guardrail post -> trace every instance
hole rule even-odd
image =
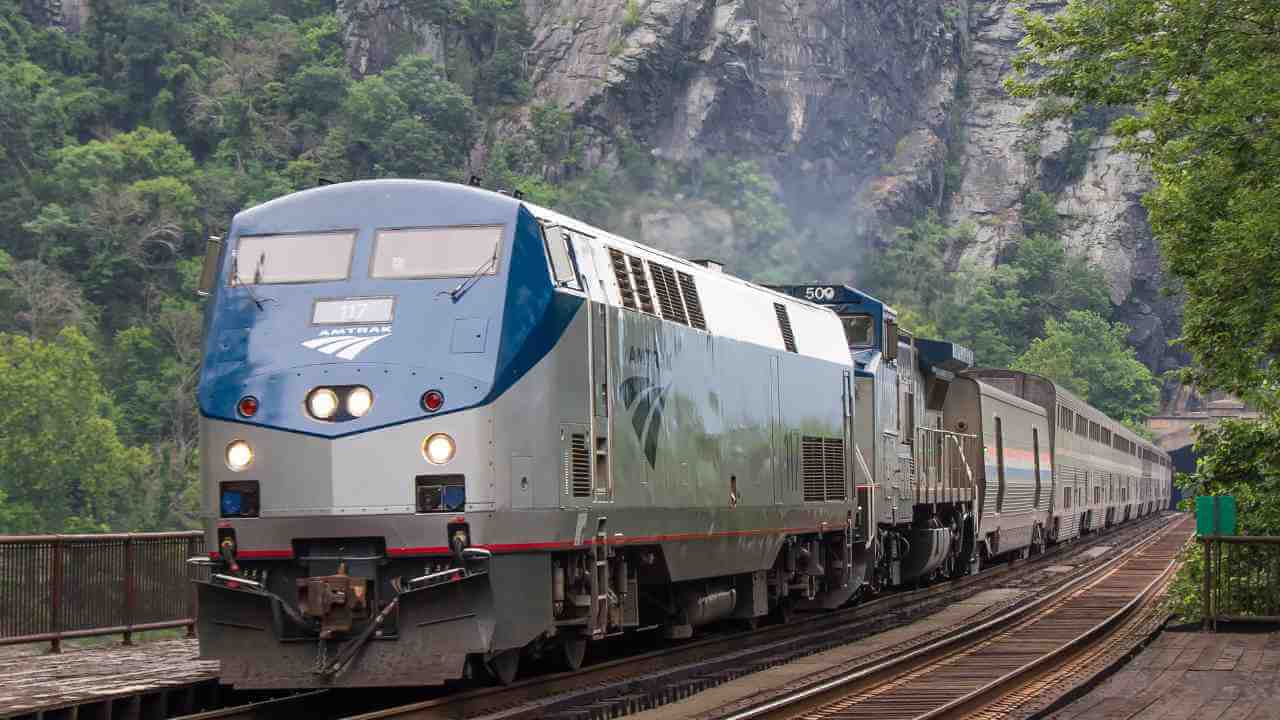
[[[192,581],[190,565],[185,564],[185,559],[197,556],[200,552],[198,538],[193,536],[188,538],[186,555],[183,566],[187,573],[188,601],[188,611],[187,616],[193,621],[187,625],[186,638],[194,638],[196,634],[196,625],[195,620],[197,616],[198,602],[198,594],[196,584]]]
[[[123,646],[133,646],[131,630],[135,616],[134,610],[135,606],[135,583],[134,579],[135,565],[133,535],[129,533],[124,540],[124,571],[123,575],[124,585],[124,622],[125,630],[123,634]]]
[[[51,653],[61,653],[61,632],[62,578],[63,573],[62,562],[63,547],[61,534],[54,538],[52,545],[52,555],[49,573],[50,603],[50,629],[53,634],[51,642]]]
[[[1208,630],[1210,626],[1211,608],[1210,596],[1212,583],[1211,578],[1212,571],[1211,562],[1210,540],[1201,536],[1200,541],[1202,546],[1203,556],[1202,591],[1202,630]]]

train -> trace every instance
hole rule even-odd
[[[714,262],[680,259],[504,193],[443,181],[384,179],[331,184],[287,195],[236,214],[226,238],[210,238],[199,288],[207,296],[204,351],[198,389],[204,503],[208,576],[197,581],[200,656],[221,661],[221,682],[245,689],[435,685],[469,677],[510,684],[524,666],[580,668],[589,645],[639,632],[686,639],[706,626],[838,608],[882,589],[952,577],[1153,512],[1168,502],[1169,460],[1160,450],[1042,377],[974,366],[972,352],[957,344],[911,336],[888,305],[851,287],[832,285],[761,286],[733,277]]]

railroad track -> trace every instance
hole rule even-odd
[[[1030,584],[1050,561],[1078,554],[1097,544],[1120,544],[1128,538],[1150,532],[1152,526],[1167,522],[1168,516],[1155,517],[1052,550],[1029,561],[998,565],[980,574],[938,584],[925,589],[891,594],[847,609],[746,632],[726,633],[700,640],[589,665],[578,672],[536,676],[504,688],[444,689],[421,701],[374,710],[366,692],[363,708],[373,711],[351,716],[353,720],[497,718],[611,718],[672,702],[730,680],[914,621],[948,604],[972,596],[991,584]],[[250,720],[255,718],[297,716],[336,718],[350,715],[348,702],[333,702],[320,691],[201,713],[183,720]]]
[[[755,718],[817,720],[933,720],[964,717],[1008,717],[1009,709],[1026,703],[1062,665],[1066,672],[1081,674],[1089,667],[1088,658],[1103,655],[1110,645],[1090,646],[1122,623],[1170,578],[1179,552],[1193,529],[1185,516],[1119,556],[1035,600],[953,636],[844,673],[823,682],[757,699],[750,706],[710,716],[720,720],[751,720]],[[1013,699],[1000,707],[984,708],[1012,691]]]

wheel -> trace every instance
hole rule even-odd
[[[559,645],[559,649],[561,665],[567,670],[576,671],[581,668],[584,660],[587,646],[587,638],[580,635],[563,634]]]
[[[505,686],[512,684],[515,680],[518,673],[521,652],[518,648],[504,651],[493,657],[486,663],[488,671],[499,684]]]

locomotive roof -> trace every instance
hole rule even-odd
[[[266,234],[294,232],[300,227],[316,230],[345,230],[357,226],[376,225],[378,216],[412,217],[422,204],[421,192],[433,193],[432,212],[441,215],[439,225],[465,225],[494,222],[511,224],[522,208],[543,224],[560,226],[620,251],[661,262],[693,277],[706,286],[703,301],[719,306],[718,322],[707,331],[783,350],[783,337],[772,338],[770,324],[775,322],[771,310],[763,323],[760,313],[767,311],[756,306],[752,312],[739,313],[743,292],[789,308],[799,346],[796,353],[852,365],[837,317],[829,308],[781,293],[727,273],[717,271],[662,250],[641,244],[516,197],[477,187],[447,182],[413,179],[378,179],[338,183],[312,188],[275,199],[238,213],[232,223],[235,234]],[[359,190],[359,204],[355,207],[343,194]],[[606,293],[603,299],[618,306],[619,299]],[[708,315],[717,311],[707,307]]]

